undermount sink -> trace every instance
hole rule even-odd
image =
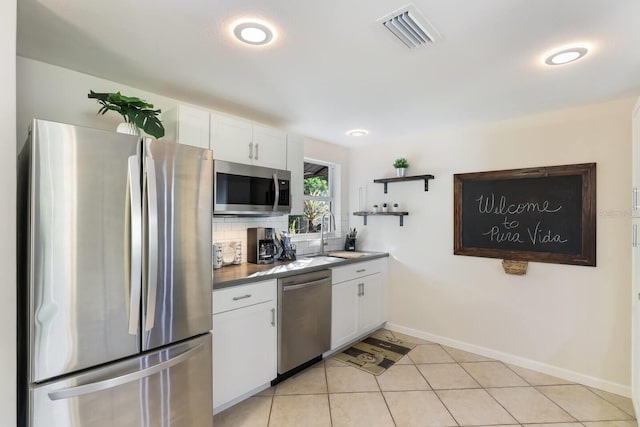
[[[345,259],[350,259],[363,257],[371,254],[366,252],[350,251],[335,251],[337,252],[332,252],[328,253],[329,256],[334,257]]]
[[[298,260],[311,260],[311,262],[316,263],[330,263],[342,261],[342,258],[327,255],[321,254],[318,254],[314,255],[307,255],[299,257]]]

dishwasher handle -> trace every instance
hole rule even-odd
[[[330,280],[325,278],[323,279],[322,279],[304,283],[291,285],[283,285],[282,287],[282,291],[285,292],[300,289],[319,285],[329,283],[330,285]]]

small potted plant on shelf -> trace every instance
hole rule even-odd
[[[408,160],[405,158],[397,158],[393,164],[394,168],[396,168],[396,173],[398,177],[404,177],[406,174],[406,170],[409,166]]]
[[[372,212],[375,213],[377,213],[379,210],[379,206],[377,204],[373,204],[372,208]]]
[[[161,113],[161,109],[153,110],[153,105],[136,97],[128,97],[123,95],[119,92],[113,93],[96,93],[91,90],[88,96],[88,98],[97,100],[102,106],[97,113],[103,115],[110,110],[117,112],[122,116],[125,122],[118,125],[117,132],[139,135],[139,129],[156,138],[160,138],[164,136],[165,130],[160,120],[157,116]]]
[[[384,213],[388,212],[388,205],[386,202],[382,204],[382,212]]]
[[[393,212],[397,212],[399,211],[399,207],[398,203],[393,203],[392,208]]]

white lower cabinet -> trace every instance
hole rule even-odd
[[[277,375],[277,280],[267,280],[213,291],[213,401],[214,413],[219,412],[249,396],[270,383]],[[385,320],[384,307],[384,283],[386,279],[387,259],[383,258],[333,268],[331,350],[347,345],[383,324]]]
[[[277,343],[276,280],[235,287],[214,292],[213,339],[213,402],[214,412],[219,412],[234,403],[245,395],[268,383],[277,376]],[[233,308],[223,312],[216,312],[216,306],[220,309],[229,308],[231,304],[242,304],[245,300],[248,305]],[[270,287],[266,293],[265,287]],[[217,296],[219,301],[215,303]],[[253,298],[264,301],[257,301]]]
[[[377,273],[363,278],[360,297],[358,307],[358,311],[359,327],[360,331],[365,332],[378,326],[385,321],[383,306],[383,273]]]
[[[345,345],[385,323],[384,304],[384,283],[386,275],[386,258],[372,261],[352,264],[348,266],[333,268],[332,305],[332,330],[331,349],[333,350]]]
[[[358,310],[359,302],[358,287],[360,282],[356,280],[346,281],[332,286],[332,318],[331,341],[331,348],[334,349],[349,342],[354,339],[359,335],[359,323]]]

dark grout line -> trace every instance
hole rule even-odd
[[[597,393],[593,391],[594,387],[584,386],[588,390],[596,396],[606,401],[622,412],[630,416],[635,420],[636,420],[636,416],[629,414],[628,412],[617,405],[612,401],[603,396],[602,396]],[[616,394],[612,393],[610,393],[614,395]],[[605,390],[600,390],[603,391]],[[620,396],[623,397],[625,396]]]
[[[324,358],[323,361],[323,366],[324,370],[325,382],[327,389],[327,398],[329,413],[330,422],[330,426],[333,427],[333,421],[331,407],[331,401],[329,391],[329,383],[328,379],[327,370],[326,360]]]
[[[273,412],[273,406],[275,398],[275,389],[274,392],[271,396],[271,402],[267,419],[267,427],[271,424],[271,416]]]
[[[440,402],[441,404],[449,414],[457,425],[460,426],[460,422],[458,421],[450,410],[447,406],[442,400],[441,398],[426,377],[418,367],[417,367],[415,363],[414,366],[418,372],[424,379],[427,383],[433,393]]]

